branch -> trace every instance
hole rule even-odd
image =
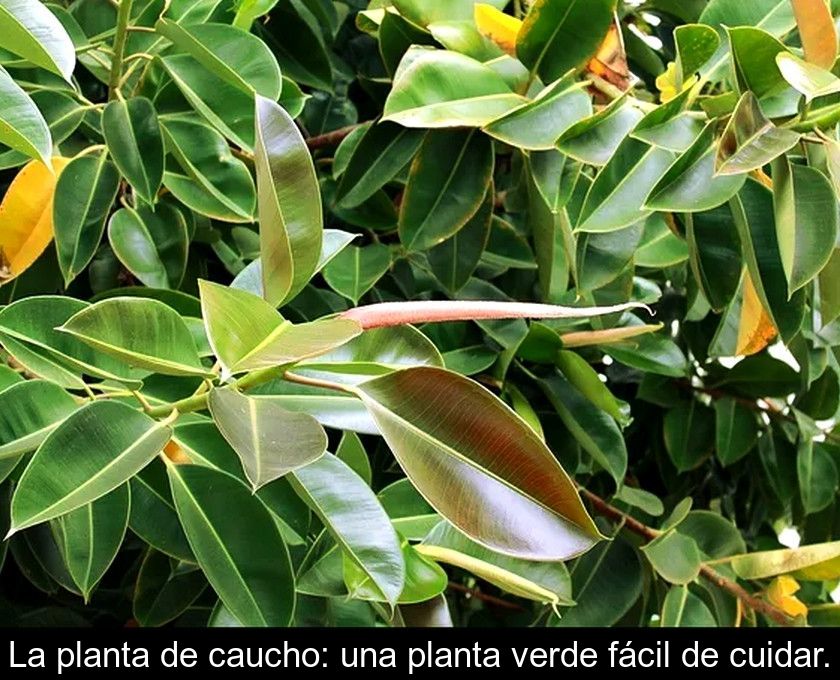
[[[489,604],[516,611],[524,611],[525,608],[518,604],[490,595],[484,593],[478,588],[472,588],[453,582],[448,582],[448,588],[465,594],[469,596]]]
[[[307,138],[306,143],[310,150],[315,150],[328,147],[336,146],[353,131],[371,121],[367,121],[362,123],[346,126],[321,135]]]
[[[701,566],[700,575],[708,581],[731,594],[749,608],[762,614],[781,626],[793,626],[792,620],[780,609],[768,602],[752,595],[736,582],[723,576],[711,567],[705,564]],[[647,540],[651,540],[659,536],[660,532],[646,525],[631,517],[590,491],[580,488],[581,493],[598,513],[610,519],[624,522],[624,526],[629,530]]]
[[[133,0],[121,0],[118,10],[116,31],[113,48],[114,53],[109,78],[109,100],[115,99],[119,90],[119,86],[122,73],[123,60],[128,31],[128,26]]]

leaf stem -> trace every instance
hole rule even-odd
[[[112,61],[109,80],[109,100],[116,99],[122,72],[123,59],[124,55],[128,32],[128,26],[133,0],[121,0],[119,4],[118,11],[115,37],[114,42],[114,55]]]

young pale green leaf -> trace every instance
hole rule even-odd
[[[323,276],[328,285],[335,291],[351,300],[356,304],[363,295],[373,287],[390,268],[391,264],[391,252],[389,247],[378,243],[374,243],[366,246],[360,247],[350,245],[338,253],[323,269]]]
[[[164,183],[177,198],[198,212],[222,221],[238,223],[253,221],[256,207],[256,189],[250,172],[244,162],[234,157],[227,142],[220,134],[206,124],[186,118],[167,118],[161,120],[167,148],[192,182],[185,181],[183,176],[169,170],[164,174]]]
[[[546,561],[565,559],[586,550],[600,539],[600,534],[584,508],[569,477],[531,428],[493,395],[468,379],[438,368],[426,367],[405,369],[359,384],[355,389],[371,413],[399,463],[429,503],[459,529],[484,546],[511,556]],[[475,500],[468,508],[456,500],[466,494]]]
[[[99,499],[123,484],[150,462],[172,436],[171,428],[122,403],[110,401],[96,401],[88,404],[71,415],[47,436],[32,458],[21,476],[12,501],[12,532],[61,516]]]
[[[581,119],[592,115],[592,106],[590,97],[585,91],[581,83],[576,83],[572,78],[564,77],[551,84],[538,94],[533,101],[525,104],[484,126],[483,131],[509,145],[528,150],[553,150],[556,141],[566,130]]]
[[[417,548],[420,553],[434,560],[462,568],[513,595],[555,606],[573,606],[571,581],[568,570],[562,562],[534,562],[507,556],[494,552],[472,541],[446,522],[440,522]]]
[[[289,478],[296,491],[318,517],[351,561],[363,571],[385,601],[394,605],[405,585],[406,568],[399,539],[387,515],[369,487],[347,465],[331,454],[326,454],[316,462],[291,473]]]
[[[482,62],[486,62],[504,54],[503,50],[494,42],[480,32],[478,27],[474,21],[459,21],[439,21],[429,24],[427,28],[436,41],[442,45],[448,50],[460,53]]]
[[[792,87],[805,96],[806,101],[810,102],[814,99],[840,92],[840,79],[830,71],[805,61],[793,54],[785,52],[777,55],[775,61],[785,80]]]
[[[526,98],[512,92],[501,76],[486,65],[465,55],[443,50],[419,50],[411,54],[411,61],[407,64],[404,58],[394,78],[394,84],[384,105],[383,120],[395,122],[407,127],[439,128],[446,127],[480,127],[526,103]]]
[[[236,4],[236,12],[233,22],[234,26],[247,31],[256,19],[270,11],[277,4],[277,0],[242,0]]]
[[[716,174],[723,175],[746,173],[760,168],[791,148],[799,141],[800,135],[794,131],[774,126],[763,113],[755,96],[750,92],[745,92],[726,126],[718,146],[716,162]]]
[[[571,69],[576,69],[584,65],[596,52],[603,41],[613,20],[617,0],[536,0],[531,6],[516,39],[516,55],[531,72],[538,74],[546,83],[555,80]]]
[[[125,101],[113,101],[108,104],[102,115],[102,129],[111,156],[120,172],[128,181],[140,197],[149,204],[154,203],[163,178],[164,164],[164,146],[156,111],[151,101],[142,97],[135,97]]]
[[[728,562],[739,577],[748,580],[765,579],[788,573],[801,572],[814,575],[827,576],[826,580],[837,578],[838,569],[837,564],[840,557],[840,541],[829,542],[803,546],[796,548],[772,550],[737,555]],[[818,570],[830,570],[825,574],[818,574]]]
[[[166,375],[195,376],[213,376],[212,372],[202,366],[194,340],[185,322],[172,308],[156,300],[125,297],[117,297],[103,300],[80,311],[68,320],[60,329],[81,340],[89,346],[115,357],[130,365]]]
[[[837,196],[828,178],[821,172],[813,168],[792,163],[785,157],[780,157],[773,164],[773,196],[776,231],[782,263],[788,284],[788,291],[791,295],[814,279],[829,261],[838,235],[838,225]]]
[[[112,215],[108,225],[108,239],[114,253],[121,263],[145,285],[153,288],[177,290],[185,274],[189,247],[189,239],[187,223],[181,211],[170,204],[161,202],[153,210],[145,205],[136,209],[128,207],[120,209]]]
[[[755,413],[732,397],[726,397],[715,401],[714,405],[716,417],[716,454],[721,463],[725,466],[730,465],[744,457],[752,448],[758,437],[758,426],[756,420]]]
[[[61,22],[43,3],[26,0],[0,0],[0,48],[7,50],[38,66],[58,75],[69,82],[75,67],[75,49],[71,39]]]
[[[721,43],[720,35],[713,29],[706,25],[700,24],[687,24],[675,27],[674,38],[677,57],[677,62],[683,82],[687,81],[705,65],[716,53]]]
[[[120,178],[113,164],[108,161],[105,152],[95,156],[87,155],[75,159],[66,166],[58,180],[53,201],[53,222],[58,263],[67,286],[91,261],[100,243],[105,227],[105,220],[116,197]]]
[[[235,26],[217,23],[195,24],[187,25],[162,18],[155,25],[155,30],[168,39],[177,47],[188,54],[222,80],[247,94],[256,93],[275,101],[279,98],[282,87],[281,73],[275,57],[264,42],[252,34]]]
[[[664,579],[670,583],[677,585],[685,585],[695,580],[700,573],[702,558],[696,542],[691,538],[675,531],[670,531],[660,536],[641,548],[655,570]]]
[[[255,162],[257,171],[258,202],[260,222],[260,242],[264,295],[271,304],[279,304],[290,299],[302,290],[316,270],[321,250],[323,234],[323,218],[319,189],[312,160],[303,138],[289,115],[272,101],[258,96],[256,100],[256,137]]]
[[[70,574],[86,601],[113,561],[122,543],[127,528],[131,501],[128,484],[123,484],[105,496],[83,506],[55,520],[58,543]]]
[[[627,103],[626,98],[621,97],[591,116],[576,123],[566,130],[556,141],[556,146],[561,152],[583,163],[600,166],[606,164],[632,129],[637,125],[644,116],[639,109]]]
[[[0,142],[25,155],[49,165],[52,152],[52,142],[50,130],[43,116],[30,97],[19,86],[4,68],[0,65]]]
[[[686,585],[672,587],[667,593],[662,608],[660,626],[664,628],[673,627],[713,627],[717,625],[716,619],[703,600],[696,595],[690,592]]]
[[[52,430],[56,427],[78,408],[76,401],[68,392],[53,383],[40,380],[29,380],[16,383],[0,392],[0,461],[10,460],[16,463],[21,455],[35,450]]]
[[[474,131],[455,130],[451,131],[436,131],[427,135],[419,152],[412,164],[400,211],[399,231],[402,244],[411,250],[425,250],[441,243],[464,227],[480,206],[487,193],[487,188],[492,176],[494,161],[493,147],[490,139]]]
[[[191,565],[176,565],[167,555],[151,548],[144,558],[138,573],[133,602],[133,616],[143,627],[159,627],[175,619],[187,610],[206,588],[207,581],[201,570]]]
[[[254,491],[292,471],[316,461],[327,451],[327,436],[320,424],[312,417],[306,414],[288,411],[269,401],[249,397],[229,388],[212,390],[208,404],[213,418],[221,433],[241,459],[244,471]]]
[[[390,181],[411,161],[422,143],[424,135],[423,131],[400,127],[394,123],[382,122],[369,127],[359,141],[351,155],[336,192],[335,201],[346,209],[359,206]]]
[[[168,462],[167,468],[174,501],[180,520],[199,565],[224,604],[243,626],[286,626],[291,623],[295,605],[294,577],[288,549],[267,507],[238,479],[222,471],[198,465],[176,465]]]
[[[600,407],[602,402],[609,400],[613,402],[612,411],[618,410],[614,398],[604,386],[602,391],[592,382],[593,378],[601,385],[594,372],[584,373],[580,364],[585,360],[572,360],[573,352],[562,352],[560,362],[567,379],[557,373],[540,380],[540,385],[566,427],[584,450],[612,477],[618,487],[622,486],[627,467],[627,452],[624,440],[614,419]]]

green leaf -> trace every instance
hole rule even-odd
[[[554,148],[555,142],[568,128],[579,120],[593,114],[590,96],[586,93],[581,83],[576,83],[570,78],[561,78],[541,91],[532,102],[526,103],[483,127],[483,131],[493,137],[518,148],[533,150],[550,150]]]
[[[177,618],[187,610],[206,588],[207,582],[201,570],[188,565],[174,565],[168,556],[151,548],[146,554],[141,564],[134,593],[133,606],[133,616],[143,627],[159,627]]]
[[[702,558],[696,542],[691,538],[675,531],[670,531],[653,540],[641,548],[656,571],[661,577],[670,583],[677,585],[685,585],[695,580],[700,572]]]
[[[240,223],[253,221],[256,207],[256,189],[250,172],[244,162],[233,156],[227,143],[221,135],[205,124],[186,118],[167,118],[162,120],[162,127],[166,141],[166,147],[192,182],[186,182],[182,175],[168,169],[164,176],[164,183],[175,196],[198,212],[222,221]]]
[[[834,248],[828,262],[819,275],[820,303],[820,313],[822,317],[823,324],[828,324],[840,317],[840,249]]]
[[[0,65],[0,142],[25,155],[49,165],[52,149],[51,133],[43,116],[29,96],[21,89],[4,68]]]
[[[254,128],[254,96],[243,92],[220,78],[205,68],[189,54],[156,57],[190,105],[216,129],[229,140],[241,148],[250,151],[254,148],[255,137]]]
[[[382,489],[377,497],[400,535],[414,541],[422,540],[441,522],[441,518],[419,493],[407,478],[403,478]]]
[[[69,82],[75,67],[75,49],[73,43],[64,27],[52,12],[42,2],[31,2],[27,0],[0,0],[0,48],[7,50],[32,63],[60,76]]]
[[[791,163],[786,156],[777,160],[773,166],[773,195],[776,230],[782,263],[788,284],[788,294],[791,295],[817,277],[830,258],[838,235],[838,225],[837,196],[828,178],[821,172],[813,168]]]
[[[720,46],[721,40],[717,32],[708,26],[701,24],[687,24],[675,27],[674,38],[678,64],[683,81],[687,81],[705,65],[714,55]]]
[[[224,24],[212,23],[186,25],[162,18],[154,25],[157,32],[170,40],[176,47],[192,56],[203,66],[227,83],[247,94],[255,93],[276,101],[280,96],[282,85],[280,69],[274,56],[262,40],[240,28]]]
[[[402,591],[405,583],[405,565],[399,540],[387,516],[371,490],[347,465],[331,454],[327,454],[316,462],[291,473],[289,478],[296,491],[319,518],[350,560],[367,575],[371,583],[385,600],[393,605]]]
[[[627,452],[623,437],[615,421],[602,408],[603,401],[612,401],[612,411],[618,409],[611,394],[602,385],[590,367],[591,374],[582,370],[583,359],[571,352],[560,352],[560,365],[566,377],[555,374],[540,380],[540,385],[566,427],[580,445],[613,479],[618,487],[622,486],[627,467]],[[605,390],[606,395],[592,382],[593,378]]]
[[[697,596],[690,592],[686,585],[672,587],[668,592],[665,598],[661,614],[660,626],[664,628],[673,627],[713,627],[717,625],[715,617],[703,601]]]
[[[287,547],[268,509],[243,483],[228,474],[211,468],[195,465],[175,465],[168,462],[167,469],[178,515],[199,565],[222,601],[240,623],[247,626],[286,626],[291,623],[295,604],[294,577]]]
[[[406,189],[401,206],[399,224],[400,238],[404,246],[412,250],[425,250],[441,243],[464,227],[479,208],[486,195],[494,164],[493,146],[488,137],[472,131],[455,130],[451,131],[439,131],[428,134],[412,164]]]
[[[339,445],[336,451],[336,456],[345,463],[360,477],[370,486],[372,479],[372,472],[370,462],[366,451],[363,444],[358,436],[352,432],[343,432]]]
[[[336,192],[336,202],[345,208],[358,207],[394,178],[414,157],[421,145],[424,135],[421,131],[401,127],[393,123],[383,122],[369,127],[358,142],[350,157]]]
[[[738,106],[727,124],[719,143],[716,161],[718,175],[725,175],[746,173],[760,168],[793,147],[799,140],[799,134],[791,130],[776,127],[764,115],[755,96],[750,92],[746,92],[739,101]]]
[[[666,448],[671,459],[678,471],[683,472],[696,468],[703,462],[713,446],[715,434],[715,420],[713,411],[693,398],[691,401],[681,403],[667,412],[663,424],[663,432]]]
[[[207,377],[214,374],[201,365],[195,343],[189,329],[183,320],[173,309],[162,303],[151,299],[119,297],[104,300],[82,310],[69,319],[60,330],[74,336],[90,346],[134,366],[166,375],[201,376]]]
[[[128,522],[130,503],[130,493],[128,484],[123,484],[108,494],[61,517],[56,520],[58,543],[70,574],[86,601],[115,558],[124,538]]]
[[[327,446],[326,433],[314,418],[306,414],[290,412],[269,401],[255,399],[229,388],[213,390],[210,394],[209,407],[212,417],[222,434],[240,458],[246,475],[254,491],[292,471],[316,461],[325,453]]]
[[[473,12],[474,0],[395,0],[393,4],[405,18],[418,25],[425,26],[431,23],[450,20],[467,21],[473,21]],[[506,3],[502,0],[489,0],[488,4],[502,10]]]
[[[804,95],[808,102],[820,97],[840,92],[840,79],[830,71],[809,63],[788,52],[780,52],[774,57],[782,76],[788,84]]]
[[[758,100],[778,94],[786,88],[786,84],[776,63],[777,57],[788,52],[784,44],[772,35],[758,28],[744,26],[727,29],[736,78],[742,92],[751,91]]]
[[[323,276],[328,285],[335,291],[351,300],[356,304],[363,295],[372,288],[389,269],[391,265],[391,252],[389,247],[378,243],[374,243],[363,247],[349,246],[337,254],[323,269]]]
[[[627,103],[626,98],[619,98],[591,116],[576,123],[566,130],[556,141],[557,148],[565,154],[584,163],[599,166],[607,163],[633,128],[634,128],[644,116],[638,109]]]
[[[604,39],[611,24],[616,6],[616,0],[537,0],[532,4],[516,39],[516,55],[530,71],[537,74],[546,82],[552,81],[569,71],[581,67],[594,55]]]
[[[302,290],[316,270],[322,245],[323,219],[319,189],[312,160],[303,138],[292,120],[282,108],[265,98],[257,97],[256,104],[257,138],[255,156],[260,224],[260,243],[264,296],[271,304],[279,304],[292,298]]]
[[[689,248],[685,240],[676,235],[671,229],[662,214],[654,214],[645,221],[642,237],[634,256],[635,266],[661,269],[679,264],[689,259]]]
[[[686,229],[692,271],[712,309],[719,311],[723,310],[736,294],[741,280],[743,266],[741,256],[741,246],[729,206],[721,206],[710,211],[690,214],[686,215]]]
[[[624,271],[633,258],[643,233],[643,223],[639,222],[615,231],[600,233],[582,233],[577,240],[576,270],[578,291],[591,291],[602,287],[617,279]]]
[[[403,58],[384,106],[383,120],[395,122],[407,127],[437,128],[466,126],[480,127],[528,102],[525,98],[512,92],[501,76],[484,64],[464,55],[448,51],[419,49]]]
[[[826,448],[811,441],[809,433],[801,432],[799,445],[797,449],[797,474],[803,509],[807,515],[822,511],[833,503],[840,481],[840,476],[833,457]]]
[[[0,392],[0,460],[16,463],[21,455],[35,450],[52,430],[77,409],[77,402],[68,392],[53,383],[39,380],[28,380],[13,384]]]
[[[409,368],[362,383],[354,389],[363,400],[402,468],[432,506],[464,533],[484,546],[511,556],[542,560],[562,560],[590,548],[601,536],[585,510],[569,477],[530,427],[485,389],[459,375],[435,368]],[[468,509],[456,500],[466,495],[474,499]],[[491,449],[485,445],[486,440],[495,442]]]
[[[643,208],[645,198],[660,179],[674,160],[674,153],[628,137],[618,148],[613,156],[599,172],[587,193],[575,231],[594,232],[603,232],[617,230],[644,219],[651,211]]]
[[[740,192],[730,203],[749,272],[758,294],[783,339],[788,341],[798,333],[804,312],[804,291],[800,290],[790,295],[779,248],[779,244],[772,203],[772,192],[757,181],[749,178]]]
[[[683,352],[671,339],[660,333],[648,333],[620,343],[610,344],[603,347],[604,351],[617,361],[645,372],[649,372],[672,377],[684,377],[688,370],[688,362]],[[632,325],[642,325],[638,321]]]
[[[464,569],[503,590],[516,596],[554,606],[573,606],[571,581],[567,568],[562,562],[534,562],[510,557],[496,553],[470,540],[446,522],[440,522],[417,549],[420,553],[437,561]]]
[[[53,207],[53,221],[59,266],[67,285],[81,273],[94,256],[103,235],[106,217],[115,199],[119,185],[119,175],[111,162],[107,162],[107,155],[103,153],[96,156],[85,156],[77,158],[70,162],[60,176],[56,188]]]
[[[725,397],[715,400],[716,427],[715,436],[717,457],[724,466],[731,465],[745,456],[752,448],[758,437],[758,428],[755,415],[751,410],[732,397]]]
[[[111,156],[120,172],[143,200],[150,204],[154,203],[163,178],[164,164],[164,149],[163,140],[155,108],[151,101],[142,97],[135,97],[125,101],[111,101],[105,109],[102,116],[102,129]]]
[[[122,403],[110,401],[96,401],[88,404],[71,415],[49,434],[32,458],[21,476],[12,501],[12,531],[17,531],[63,515],[101,498],[121,485],[142,469],[163,447],[172,435],[168,424],[158,422]]]
[[[442,45],[448,50],[463,54],[482,62],[486,62],[504,54],[503,50],[491,40],[480,32],[472,16],[470,20],[454,21],[437,21],[428,25],[427,29],[438,43]]]

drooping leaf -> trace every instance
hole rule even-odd
[[[273,102],[258,96],[256,102],[257,139],[255,157],[257,172],[258,203],[260,222],[260,243],[264,296],[270,303],[277,305],[294,297],[308,282],[317,267],[323,235],[323,219],[319,189],[312,161],[303,138],[292,120],[284,110]]]
[[[758,436],[758,429],[755,414],[745,406],[732,397],[726,397],[715,401],[716,433],[716,455],[723,465],[730,465],[744,457],[754,445]]]
[[[162,182],[164,167],[164,145],[155,107],[151,101],[142,97],[135,97],[125,101],[111,101],[103,112],[102,127],[111,157],[119,170],[142,199],[151,205],[154,201]]]
[[[155,421],[139,411],[118,402],[98,401],[90,403],[70,416],[48,435],[28,464],[21,477],[12,500],[12,530],[17,531],[69,513],[106,495],[124,483],[146,465],[163,447],[172,435],[168,424]]]
[[[69,81],[75,67],[75,50],[72,40],[59,20],[43,3],[24,0],[1,0],[0,7],[0,47],[10,51],[35,65],[54,73]]]
[[[681,472],[693,469],[700,465],[712,448],[715,434],[715,425],[714,412],[693,398],[690,402],[681,403],[667,413],[664,420],[663,429],[666,448],[675,466]]]
[[[431,505],[463,532],[483,545],[512,556],[542,560],[564,559],[591,547],[600,535],[580,502],[571,481],[533,430],[487,391],[469,380],[440,369],[427,367],[403,370],[359,384],[356,388],[402,467]],[[476,500],[468,507],[456,502],[462,494],[468,494]],[[495,441],[492,450],[482,445],[483,441]]]
[[[167,469],[178,515],[199,565],[216,592],[238,621],[244,625],[259,626],[286,626],[291,623],[295,602],[294,577],[287,547],[268,509],[243,483],[225,472],[198,465],[176,465],[169,462]]]
[[[576,123],[569,128],[558,138],[556,145],[560,151],[584,163],[595,165],[604,165],[615,153],[626,136],[639,122],[644,117],[640,110],[627,103],[625,98],[619,98],[591,116]]]
[[[793,54],[781,53],[776,56],[776,62],[783,78],[795,89],[804,95],[808,102],[820,97],[840,92],[840,79],[828,70],[802,60]]]
[[[4,68],[0,65],[0,118],[0,142],[25,155],[43,164],[49,163],[52,150],[52,140],[50,130],[43,116],[31,98],[12,78]]]
[[[737,293],[742,274],[741,246],[734,225],[732,213],[728,206],[721,206],[712,210],[686,215],[686,227],[691,267],[694,275],[711,307],[717,311],[722,310]]]
[[[829,564],[834,564],[840,555],[840,540],[835,542],[823,543],[802,546],[798,548],[779,549],[749,553],[736,556],[728,562],[739,577],[749,580],[771,578],[781,574],[785,574],[794,572],[815,570]]]
[[[134,593],[133,606],[133,616],[142,626],[149,627],[163,626],[181,615],[201,594],[207,586],[207,582],[201,570],[193,566],[173,564],[171,559],[164,553],[151,549],[147,553],[141,564]]]

